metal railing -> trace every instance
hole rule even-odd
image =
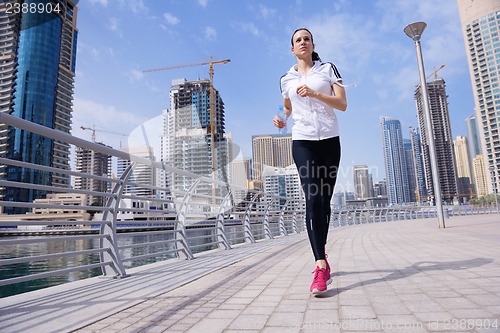
[[[0,165],[39,171],[111,184],[111,190],[105,193],[94,191],[18,182],[0,179],[0,188],[30,189],[55,193],[77,194],[102,199],[103,206],[95,206],[82,202],[71,206],[50,202],[24,202],[0,201],[0,206],[29,210],[32,214],[4,215],[0,225],[3,236],[0,240],[0,247],[18,247],[47,248],[38,254],[6,256],[0,258],[0,268],[16,265],[27,265],[32,266],[52,260],[66,259],[66,266],[51,270],[0,278],[0,287],[35,280],[93,270],[95,274],[118,278],[127,277],[127,268],[169,258],[181,258],[192,259],[197,252],[217,248],[226,250],[239,243],[254,243],[261,240],[284,236],[304,231],[303,202],[294,198],[279,197],[218,181],[157,162],[85,140],[5,114],[0,113],[0,123],[43,136],[127,162],[128,166],[119,178],[86,174],[80,172],[53,168],[1,157]],[[182,177],[183,185],[177,188],[159,188],[151,184],[140,183],[137,171],[146,169],[155,173],[159,170],[170,177]],[[87,248],[69,250],[45,245],[62,242],[85,242]],[[163,192],[163,195],[142,196],[134,193],[141,192]],[[87,212],[94,212],[94,217],[91,221],[85,218]],[[8,237],[23,234],[37,237]],[[75,213],[80,214],[81,218],[74,220]]]
[[[0,179],[0,188],[32,189],[54,193],[78,194],[102,199],[103,206],[94,206],[84,202],[70,206],[51,202],[24,202],[0,201],[0,207],[14,207],[41,213],[3,216],[0,222],[0,230],[4,236],[0,238],[0,248],[15,248],[14,254],[0,256],[0,271],[6,267],[28,267],[8,276],[0,276],[0,287],[59,276],[75,276],[82,272],[92,272],[91,276],[100,275],[117,278],[126,277],[128,268],[174,257],[191,259],[199,252],[212,249],[228,250],[237,244],[248,243],[304,232],[304,201],[296,198],[280,197],[214,180],[210,177],[198,175],[88,141],[2,113],[0,113],[0,123],[96,152],[129,162],[127,169],[117,178],[87,174],[75,171],[58,169],[0,157],[0,165],[35,170],[89,180],[109,183],[111,190],[105,193],[68,187],[64,188],[46,185],[16,182]],[[409,207],[360,209],[333,209],[330,221],[333,227],[401,220],[411,220],[436,217],[435,207]],[[137,170],[144,170],[144,166],[153,170],[162,172],[172,177],[181,177],[189,186],[165,189],[138,181]],[[448,216],[493,213],[492,208],[451,207],[445,210]],[[136,194],[131,189],[153,192],[163,191],[165,195],[151,195],[147,197]],[[37,267],[49,261],[56,262],[55,269],[37,271]],[[94,212],[94,219],[86,219],[87,212]],[[62,242],[69,245],[63,248],[58,244]],[[23,251],[28,247],[37,251]]]

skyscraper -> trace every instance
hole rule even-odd
[[[78,0],[54,0],[41,2],[52,5],[46,5],[43,12],[34,11],[13,11],[7,13],[5,5],[0,6],[0,71],[0,111],[31,121],[38,124],[69,133],[71,129],[72,105],[75,71],[77,36],[78,32],[76,26]],[[69,169],[69,160],[70,148],[68,144],[0,124],[0,156],[36,164],[63,169]],[[13,181],[65,187],[69,186],[69,177],[58,173],[0,165],[0,177]],[[15,201],[32,201],[37,198],[45,196],[45,191],[29,189],[7,188],[2,190],[2,200]],[[22,0],[7,0],[2,3],[40,3],[34,1]],[[7,208],[5,212],[12,213],[20,210]]]
[[[500,89],[499,85],[500,63],[500,43],[499,39],[500,19],[500,0],[483,0],[479,1],[469,0],[457,0],[467,56],[471,81],[475,104],[475,110],[479,129],[486,168],[483,172],[487,174],[492,167],[494,181],[487,177],[491,194],[494,188],[500,188],[500,139],[498,126],[500,122]]]
[[[98,176],[111,176],[111,156],[84,148],[76,147],[76,171],[83,174],[88,174]],[[74,187],[76,189],[93,191],[98,192],[106,192],[111,188],[108,188],[109,183],[106,181],[90,178],[80,176],[76,176]],[[105,198],[103,197],[88,195],[87,200],[88,205],[96,203],[102,206],[105,202]]]
[[[415,155],[413,152],[413,149],[411,139],[403,139],[403,146],[406,163],[407,169],[408,184],[409,188],[410,202],[417,202],[417,189],[416,174],[415,163],[414,159]]]
[[[245,159],[241,160],[234,160],[230,163],[231,169],[231,184],[238,186],[238,188],[233,188],[233,197],[235,204],[239,203],[247,197],[248,190],[249,186],[249,182],[251,179],[251,170],[250,159]]]
[[[187,81],[186,79],[174,79],[172,83],[170,94],[170,110],[164,113],[164,131],[162,141],[162,160],[169,165],[203,176],[209,177],[213,176],[216,180],[228,182],[229,178],[229,158],[231,154],[230,144],[225,135],[224,103],[215,88],[215,107],[214,142],[212,143],[210,128],[210,80]],[[194,180],[188,177],[176,175],[166,177],[167,183],[171,185],[173,189],[188,190]],[[211,184],[204,183],[199,186],[199,190],[206,194],[211,194],[213,189]],[[212,176],[212,166],[214,171]]]
[[[477,155],[481,155],[482,153],[480,136],[476,117],[475,113],[465,119],[467,134],[469,145],[470,160],[472,161]]]
[[[354,188],[355,186],[356,199],[361,200],[370,198],[374,196],[373,189],[373,182],[371,176],[369,172],[368,166],[364,165],[357,165],[353,166]]]
[[[411,202],[407,160],[405,154],[401,125],[400,121],[396,119],[388,117],[381,117],[380,120],[384,157],[387,180],[387,191],[389,204],[399,204]]]
[[[489,193],[488,188],[488,180],[489,176],[485,169],[484,160],[483,156],[477,155],[473,161],[473,166],[475,178],[476,192],[478,197],[484,196]]]
[[[442,78],[437,77],[431,82],[427,82],[432,129],[435,142],[435,150],[436,157],[442,196],[444,201],[451,202],[457,194],[456,166],[453,150],[453,141],[450,123],[445,82]],[[416,101],[418,119],[422,143],[422,150],[424,163],[424,167],[428,194],[432,197],[434,193],[428,142],[425,124],[425,116],[420,85],[417,85],[414,96]]]
[[[137,162],[129,179],[129,181],[136,185],[126,185],[123,190],[123,194],[130,194],[141,197],[155,197],[156,193],[152,187],[156,185],[155,180],[156,173],[152,167],[144,164],[139,164]],[[154,161],[155,159],[152,146],[141,146],[140,147],[126,148],[122,148],[118,150],[131,154],[130,155]],[[126,159],[118,158],[117,163],[117,178],[121,177],[133,161],[133,157],[130,160]]]
[[[457,170],[458,192],[459,198],[467,200],[471,198],[474,194],[473,184],[474,180],[472,174],[472,168],[469,151],[469,147],[467,139],[465,136],[457,136],[454,142],[454,151],[456,160]]]
[[[278,134],[274,135],[260,135],[252,137],[252,150],[253,178],[255,181],[257,187],[262,188],[262,182],[263,180],[262,173],[265,166],[284,168],[293,164],[292,151],[292,139],[291,134],[283,136]]]
[[[415,196],[416,202],[424,202],[428,200],[427,195],[427,191],[423,161],[422,153],[422,149],[419,130],[410,126],[410,138],[412,147],[413,159],[416,185],[415,192]]]
[[[304,194],[301,186],[298,172],[295,164],[292,164],[284,168],[268,166],[264,166],[262,173],[264,190],[267,194],[292,198],[295,200],[302,200],[304,206]],[[298,209],[299,207],[297,202],[288,205],[288,209]],[[269,203],[275,199],[267,195],[265,200]],[[280,206],[285,203],[284,199],[280,199]]]

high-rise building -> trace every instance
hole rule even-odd
[[[427,191],[423,161],[422,153],[422,149],[419,130],[410,126],[410,138],[412,147],[413,159],[413,168],[415,171],[415,180],[416,184],[415,193],[415,198],[416,202],[426,202],[428,199],[427,195]]]
[[[304,200],[304,194],[300,185],[299,175],[295,164],[292,164],[284,168],[268,166],[264,166],[262,173],[264,187],[264,191],[268,194],[278,196],[287,197],[302,202],[302,205],[305,205]],[[291,209],[298,209],[298,203],[296,202],[288,206]],[[267,196],[265,201],[270,202],[275,199],[273,197]],[[284,199],[280,199],[280,205],[285,204]]]
[[[411,202],[407,160],[404,149],[401,122],[396,119],[388,117],[381,117],[380,119],[385,167],[387,180],[387,184],[388,200],[389,204],[399,204]]]
[[[78,0],[63,0],[41,1],[46,4],[43,12],[35,11],[7,11],[7,4],[28,4],[38,2],[25,0],[5,0],[0,7],[0,76],[0,111],[38,124],[69,133],[71,129],[72,106],[76,59],[77,36],[78,32],[76,28]],[[69,169],[70,148],[68,144],[15,128],[0,124],[0,156],[31,163],[63,169]],[[65,187],[69,186],[69,176],[45,171],[0,165],[0,177],[12,181]],[[6,188],[0,190],[3,200],[28,202],[46,195],[46,191],[30,189]],[[22,212],[18,209],[5,208],[7,213]]]
[[[500,19],[500,0],[483,0],[479,1],[469,0],[457,0],[466,50],[475,105],[475,109],[485,162],[485,169],[482,173],[489,173],[490,168],[492,169],[494,182],[487,176],[490,194],[496,188],[500,188],[500,139],[499,132],[500,116],[500,89],[499,85],[500,71],[500,43],[499,39]]]
[[[490,193],[488,189],[488,179],[489,177],[486,172],[485,166],[484,159],[482,155],[477,155],[473,161],[473,166],[475,179],[476,191],[478,197],[484,196]]]
[[[88,149],[77,147],[76,150],[76,171],[82,174],[87,174],[97,176],[111,177],[111,156]],[[109,187],[110,183],[106,181],[87,177],[75,176],[74,188],[77,189],[98,192],[106,192],[110,189]],[[101,206],[105,204],[105,197],[100,196],[88,195],[86,205],[97,204]]]
[[[214,142],[212,143],[210,128],[210,81],[206,80],[187,81],[186,79],[174,79],[172,83],[170,94],[170,110],[164,111],[164,131],[162,141],[162,161],[169,165],[188,171],[201,176],[212,177],[220,181],[229,182],[229,158],[231,154],[231,145],[225,133],[225,121],[224,104],[216,88],[215,90],[215,101]],[[194,181],[192,178],[179,175],[166,176],[166,181],[173,189],[188,190]],[[198,193],[212,194],[214,189],[211,184],[203,183],[198,188]],[[215,195],[224,195],[223,189],[217,187]]]
[[[129,178],[129,182],[133,183],[125,186],[122,193],[124,194],[128,194],[140,197],[149,197],[151,198],[156,196],[155,190],[151,188],[156,185],[155,178],[156,174],[151,166],[137,163],[134,167],[133,171]],[[117,177],[120,178],[131,164],[134,160],[133,156],[135,156],[153,161],[155,161],[155,159],[152,147],[148,146],[140,146],[142,147],[124,148],[118,149],[131,155],[131,159],[126,159],[118,158],[117,163]]]
[[[373,197],[373,186],[372,179],[370,176],[368,166],[364,165],[357,165],[353,166],[354,188],[355,186],[356,199],[359,200],[367,199]]]
[[[415,165],[413,149],[411,139],[403,139],[403,146],[407,169],[408,184],[409,188],[410,202],[417,202],[417,182]]]
[[[290,133],[284,136],[277,134],[275,135],[258,135],[252,137],[252,150],[253,178],[257,187],[262,188],[262,171],[266,165],[267,166],[282,168],[288,167],[288,166],[293,164],[292,151],[292,138]]]
[[[476,116],[474,113],[465,119],[467,134],[469,145],[470,160],[472,161],[476,155],[482,155],[481,143],[479,131]]]
[[[385,180],[382,180],[374,184],[374,197],[387,197],[387,184]]]
[[[463,201],[467,201],[475,194],[473,182],[474,181],[473,176],[471,163],[469,151],[469,147],[467,139],[465,136],[457,136],[454,142],[454,150],[456,161],[457,168],[458,194],[459,198]]]
[[[453,150],[453,140],[449,116],[448,105],[445,82],[442,78],[436,76],[432,82],[427,82],[427,86],[429,99],[430,116],[435,144],[435,154],[438,173],[442,196],[443,201],[451,203],[457,194],[456,166]],[[431,168],[430,155],[426,130],[426,123],[420,84],[416,88],[414,96],[416,101],[418,119],[422,144],[422,149],[427,190],[431,200],[434,195],[433,178]]]
[[[230,163],[231,169],[231,184],[238,187],[233,189],[233,200],[236,205],[246,199],[247,197],[249,186],[249,182],[251,179],[251,168],[250,159],[237,159],[239,160],[234,160]]]

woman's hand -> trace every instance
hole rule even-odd
[[[302,85],[298,87],[297,86],[296,93],[302,97],[312,96],[313,98],[315,95],[317,93],[306,85]]]
[[[286,123],[277,116],[276,115],[273,119],[273,123],[275,127],[280,128],[284,128],[286,125]]]

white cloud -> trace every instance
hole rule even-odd
[[[104,60],[105,59],[113,58],[115,56],[114,49],[110,47],[103,48],[89,47],[85,47],[80,50],[80,52],[82,52],[89,53],[91,57],[94,61],[100,62]]]
[[[127,75],[133,82],[136,81],[141,81],[144,77],[144,73],[141,71],[135,69],[131,69],[127,74]]]
[[[95,61],[100,61],[101,59],[100,52],[99,50],[95,48],[91,48],[90,50],[91,56]]]
[[[167,12],[163,14],[164,17],[168,24],[169,23],[171,25],[177,25],[180,21],[180,19],[179,19],[170,13],[168,12]]]
[[[375,27],[374,23],[360,16],[340,14],[334,15],[324,15],[312,18],[304,24],[312,32],[316,51],[318,52],[323,61],[330,61],[338,64],[341,72],[349,71],[358,72],[374,59],[374,53],[377,53],[383,49],[383,44],[379,44],[373,35]]]
[[[117,18],[113,17],[112,16],[109,20],[108,28],[112,31],[118,31],[119,29],[119,22]]]
[[[203,7],[204,8],[206,8],[208,3],[208,0],[198,0],[199,5]]]
[[[217,33],[215,28],[210,26],[206,26],[208,27],[205,27],[203,33],[205,37],[206,40],[211,41],[215,41],[217,36]]]
[[[81,129],[81,126],[92,128],[94,125],[96,129],[96,141],[101,141],[106,144],[113,146],[114,148],[118,148],[122,142],[126,142],[132,131],[137,125],[146,121],[146,119],[139,117],[135,114],[117,110],[113,105],[103,105],[94,101],[77,98],[74,101],[73,124],[72,136],[73,135],[90,141],[91,137],[92,131]]]
[[[129,8],[135,13],[147,12],[147,7],[144,5],[143,0],[134,0],[129,2]]]
[[[259,12],[261,16],[265,19],[269,19],[275,16],[276,14],[276,9],[273,9],[266,6],[262,4],[260,4],[259,7]]]
[[[147,13],[148,9],[144,4],[143,0],[119,0],[120,5],[121,7],[129,10],[136,14],[143,13]]]
[[[105,7],[108,5],[108,0],[90,0],[90,3],[93,5],[97,4],[101,5]]]
[[[237,22],[233,23],[233,26],[242,31],[248,33],[252,34],[254,36],[258,36],[260,33],[259,29],[252,23],[250,22]]]
[[[336,2],[335,0],[334,7],[335,11],[339,12],[343,10],[342,9],[349,5],[349,2],[346,0],[337,0]]]
[[[114,51],[114,49],[110,47],[108,47],[104,49],[105,54],[111,56],[109,57],[113,57],[115,56]]]

